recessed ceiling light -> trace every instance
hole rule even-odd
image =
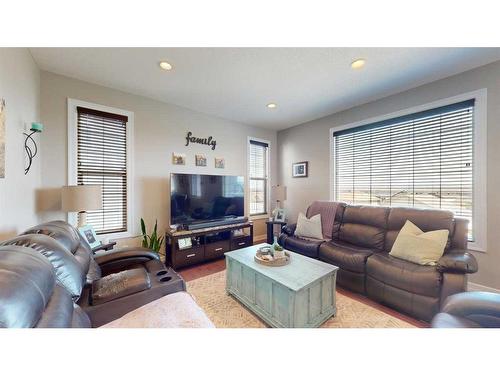
[[[273,103],[269,103],[268,105],[267,103],[267,108],[272,109],[276,108],[277,106],[277,104]]]
[[[361,59],[361,58],[356,60],[351,63],[351,68],[354,69],[359,69],[363,67],[365,65],[366,61],[365,59]]]
[[[172,69],[172,65],[168,62],[167,61],[163,61],[159,63],[160,68],[164,70],[167,70],[168,71]]]

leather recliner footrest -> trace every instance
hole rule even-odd
[[[111,274],[93,282],[92,286],[91,303],[93,305],[97,305],[108,302],[112,300],[143,291],[151,288],[151,281],[148,274],[144,268],[138,268],[123,271],[115,274]]]

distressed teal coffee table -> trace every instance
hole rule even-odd
[[[272,327],[286,328],[301,327],[317,327],[336,313],[335,294],[337,267],[326,263],[291,252],[291,262],[283,267],[271,267],[259,264],[254,261],[254,256],[257,250],[262,244],[249,247],[226,253],[226,292],[232,295],[244,305]]]

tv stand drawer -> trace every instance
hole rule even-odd
[[[253,245],[253,241],[251,236],[240,236],[232,239],[231,248],[233,250],[239,249]]]
[[[174,268],[178,268],[187,266],[193,264],[198,263],[204,260],[204,246],[197,246],[189,249],[181,250],[177,251],[175,255],[175,263]]]
[[[205,245],[205,256],[208,260],[209,259],[215,258],[223,256],[224,253],[230,250],[230,244],[229,240],[224,240],[226,241],[219,241],[208,244]]]

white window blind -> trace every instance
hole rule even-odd
[[[250,211],[250,215],[267,214],[268,179],[268,152],[269,146],[267,143],[254,140],[250,140],[249,151],[249,177]]]
[[[127,134],[126,129],[128,118],[122,115],[114,114],[81,107],[77,107],[77,185],[102,185],[103,199],[103,210],[87,212],[87,224],[93,226],[97,234],[107,234],[127,231]]]
[[[474,99],[455,104],[345,130],[333,132],[334,182],[334,199],[354,204],[430,208],[450,210],[457,216],[469,219],[469,240],[475,240],[472,226],[473,204],[473,175],[474,161],[473,138],[474,126],[473,122]]]

